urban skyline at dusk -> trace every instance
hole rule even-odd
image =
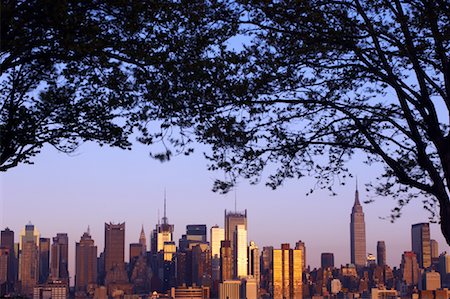
[[[158,219],[158,209],[162,216],[164,189],[167,190],[168,217],[175,226],[174,239],[178,240],[188,224],[223,225],[223,210],[234,210],[235,193],[220,195],[210,191],[214,177],[221,175],[206,171],[205,161],[198,153],[191,157],[178,157],[165,164],[148,158],[144,147],[128,152],[102,148],[87,143],[79,149],[79,154],[72,157],[63,154],[55,155],[49,147],[41,156],[36,157],[36,165],[22,165],[2,175],[1,198],[2,202],[1,225],[19,232],[30,220],[44,237],[50,237],[59,232],[67,232],[69,236],[69,263],[73,268],[74,258],[74,245],[89,225],[92,236],[99,248],[103,247],[103,222],[126,222],[126,244],[137,242],[142,224],[148,237]],[[246,182],[241,182],[236,192],[238,211],[248,209],[248,241],[253,240],[260,248],[288,242],[293,246],[298,240],[305,241],[308,253],[307,262],[312,268],[320,266],[320,253],[333,251],[336,265],[350,263],[350,244],[349,225],[351,208],[354,201],[355,179],[347,179],[345,186],[336,186],[337,196],[331,197],[325,190],[318,190],[310,196],[304,195],[315,184],[313,179],[289,180],[275,192],[262,184],[251,186]],[[366,223],[367,253],[376,254],[376,243],[380,240],[386,241],[387,259],[388,265],[399,266],[403,251],[411,249],[410,226],[415,223],[428,222],[428,215],[418,203],[412,203],[406,207],[403,216],[392,224],[387,220],[378,218],[389,215],[390,208],[395,206],[395,201],[378,198],[373,204],[363,204]],[[358,173],[361,203],[369,197],[363,185],[375,177],[363,177],[365,164],[356,164],[354,173]],[[440,252],[449,251],[437,224],[430,224],[431,238],[438,241]],[[116,163],[117,171],[110,171],[109,164]],[[28,182],[29,188],[20,187],[23,181]],[[189,169],[192,175],[188,175],[179,169]],[[64,169],[64,176],[58,175],[58,169]],[[128,258],[128,247],[124,255]],[[31,196],[38,200],[30,201]]]

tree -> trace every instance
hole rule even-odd
[[[367,163],[382,163],[386,170],[372,186],[378,195],[395,197],[399,204],[393,211],[393,219],[400,216],[401,208],[411,200],[423,199],[424,207],[433,214],[438,210],[442,234],[450,245],[450,63],[450,3],[440,0],[385,0],[215,1],[159,3],[116,1],[106,4],[98,0],[87,4],[67,1],[59,8],[40,10],[41,1],[5,2],[6,14],[13,16],[2,20],[2,74],[9,89],[2,88],[2,161],[3,170],[20,162],[29,161],[30,154],[18,157],[23,151],[19,145],[35,146],[31,154],[46,142],[57,146],[78,144],[79,140],[93,140],[124,147],[129,147],[127,136],[136,127],[140,132],[139,141],[148,145],[163,139],[167,150],[152,156],[166,161],[175,153],[190,154],[194,142],[210,144],[213,150],[207,155],[211,170],[225,170],[230,180],[215,182],[214,190],[227,192],[240,176],[257,183],[269,164],[275,169],[268,177],[267,184],[275,189],[286,179],[314,176],[322,188],[331,188],[337,179],[349,176],[345,164],[356,153],[364,153]],[[36,126],[61,133],[37,140]],[[34,117],[44,102],[52,108],[42,109],[53,117]],[[44,91],[39,98],[29,94],[45,82]],[[102,113],[100,118],[89,114],[94,104]],[[69,122],[74,106],[78,122]],[[25,81],[16,73],[23,68],[27,77]],[[55,100],[64,107],[61,111],[53,108]],[[26,95],[33,99],[13,104]],[[14,82],[21,82],[23,89],[14,87]],[[49,125],[41,126],[42,119],[49,120]],[[9,138],[4,137],[3,130],[12,134]]]
[[[364,153],[368,164],[383,163],[385,171],[372,186],[377,195],[394,197],[399,204],[392,212],[393,219],[400,216],[401,208],[411,200],[421,198],[424,206],[434,215],[438,211],[442,233],[450,245],[450,141],[449,128],[450,106],[450,4],[446,1],[411,0],[397,1],[376,0],[336,1],[311,0],[293,1],[247,1],[229,2],[226,9],[235,13],[226,13],[233,18],[224,19],[219,12],[215,17],[217,24],[231,28],[238,26],[235,37],[246,40],[238,47],[229,39],[217,39],[225,42],[215,45],[216,52],[210,53],[209,62],[198,65],[185,78],[195,90],[179,90],[168,85],[164,93],[169,95],[163,103],[177,106],[161,110],[157,118],[164,121],[168,133],[175,126],[181,131],[168,138],[178,150],[190,144],[192,135],[199,142],[212,145],[212,153],[207,155],[211,170],[223,170],[230,175],[228,180],[216,182],[214,189],[227,192],[240,176],[256,184],[269,164],[276,169],[268,176],[267,185],[273,188],[280,186],[285,179],[315,176],[321,187],[331,188],[336,179],[349,176],[345,164],[356,153]],[[169,147],[160,158],[168,159],[173,150]],[[155,109],[154,102],[147,101],[147,109]],[[143,137],[152,135],[146,131]]]
[[[188,6],[173,2],[115,0],[73,1],[1,0],[0,85],[0,171],[5,171],[22,163],[32,163],[31,158],[38,153],[46,143],[63,152],[72,153],[83,141],[93,141],[97,143],[127,149],[131,147],[129,137],[133,130],[135,112],[140,108],[139,100],[147,89],[157,91],[161,82],[171,82],[172,78],[163,78],[162,74],[169,76],[187,64],[191,64],[191,57],[200,54],[199,39],[208,36],[205,45],[214,44],[213,39],[224,34],[217,32],[218,28],[207,28],[207,13],[203,19],[198,15],[203,13],[202,7],[213,8],[200,3]],[[195,34],[199,30],[203,30],[204,35]],[[152,100],[157,101],[161,96],[157,95]],[[145,82],[139,81],[145,74]]]

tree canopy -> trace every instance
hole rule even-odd
[[[140,133],[139,141],[149,145],[161,139],[166,141],[167,151],[154,156],[166,161],[176,152],[190,153],[194,142],[210,144],[213,150],[207,156],[211,170],[223,170],[229,174],[229,181],[216,181],[214,189],[227,192],[240,177],[257,183],[268,165],[275,169],[266,182],[272,189],[280,186],[285,179],[315,176],[321,187],[332,187],[336,178],[349,176],[346,164],[356,153],[364,153],[367,163],[383,163],[385,171],[371,186],[377,194],[396,198],[399,204],[393,211],[393,218],[399,217],[402,206],[419,197],[432,215],[437,211],[444,237],[450,245],[450,62],[450,4],[446,1],[413,0],[299,1],[243,1],[174,2],[170,4],[118,1],[107,4],[97,0],[89,4],[66,1],[63,8],[42,9],[33,1],[5,1],[12,7],[4,13],[15,17],[2,19],[2,84],[9,84],[2,92],[1,127],[14,135],[2,134],[2,170],[29,159],[20,157],[22,143],[33,147],[31,153],[47,142],[65,150],[81,140],[94,140],[115,146],[129,147],[128,135],[135,127]],[[40,127],[51,136],[39,139]],[[29,93],[45,85],[38,96]],[[100,110],[100,117],[90,114],[94,110]],[[54,17],[44,16],[54,10]]]

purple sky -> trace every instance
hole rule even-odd
[[[53,237],[59,232],[69,233],[70,271],[74,277],[74,246],[89,224],[100,253],[103,249],[104,237],[104,222],[126,222],[126,256],[128,260],[128,243],[138,241],[141,225],[144,225],[148,244],[150,231],[156,225],[158,208],[162,215],[164,187],[167,191],[168,218],[175,226],[175,241],[184,233],[186,224],[208,224],[208,229],[216,223],[223,227],[224,209],[234,209],[234,193],[221,195],[210,192],[214,178],[220,178],[224,174],[208,172],[200,149],[191,157],[180,156],[167,163],[161,163],[150,158],[146,147],[138,145],[131,151],[99,147],[94,144],[83,144],[75,154],[68,156],[47,146],[34,160],[36,165],[22,165],[1,174],[0,187],[0,225],[2,229],[8,226],[16,232],[16,242],[21,229],[30,221],[35,225],[44,237]],[[305,192],[315,185],[313,179],[289,180],[279,190],[273,191],[262,184],[251,186],[245,181],[240,182],[237,192],[237,210],[248,209],[249,240],[254,240],[259,247],[270,245],[277,247],[286,242],[293,244],[302,239],[307,246],[307,263],[313,267],[320,266],[320,252],[334,252],[336,266],[350,261],[349,230],[350,214],[354,199],[355,184],[353,179],[344,186],[335,188],[339,196],[330,197],[328,193],[320,190],[307,197]],[[405,208],[403,216],[394,224],[378,218],[388,215],[395,202],[388,198],[378,198],[375,203],[363,206],[366,221],[367,251],[376,254],[376,241],[384,239],[386,243],[388,264],[398,267],[402,252],[411,248],[410,231],[411,224],[428,221],[428,214],[420,205],[420,201]],[[380,170],[376,166],[368,167],[356,158],[348,165],[353,173],[359,176],[361,201],[368,199],[363,184],[373,180]],[[431,224],[431,236],[439,242],[439,251],[450,251],[441,234],[438,225]]]

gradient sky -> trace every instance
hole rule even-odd
[[[215,178],[220,178],[224,174],[208,172],[202,154],[203,147],[198,146],[193,156],[180,156],[165,164],[149,158],[149,148],[139,144],[131,151],[107,148],[88,143],[82,145],[75,154],[69,156],[58,152],[50,147],[44,147],[43,152],[33,159],[35,165],[21,165],[1,174],[0,187],[0,228],[10,227],[16,232],[16,242],[20,231],[30,220],[37,228],[43,237],[53,237],[59,232],[69,233],[70,271],[74,277],[74,258],[75,244],[89,225],[99,253],[104,249],[104,222],[126,222],[126,259],[128,259],[128,244],[138,241],[141,225],[144,225],[148,244],[150,232],[157,222],[158,208],[162,216],[164,187],[167,191],[167,205],[169,222],[175,224],[175,241],[184,233],[186,224],[207,224],[209,229],[214,223],[223,227],[225,209],[234,209],[234,193],[223,195],[212,193],[211,188]],[[275,192],[261,184],[253,186],[244,181],[240,182],[236,193],[238,210],[248,209],[248,240],[254,240],[260,248],[270,245],[277,247],[282,243],[290,243],[293,247],[296,241],[303,240],[306,244],[307,263],[313,267],[320,267],[320,253],[325,252],[334,252],[336,266],[350,262],[349,230],[350,214],[354,199],[355,183],[353,179],[344,186],[336,187],[337,196],[331,197],[328,192],[320,190],[309,196],[304,195],[314,184],[314,180],[306,178],[301,180],[289,180]],[[379,217],[388,216],[395,203],[391,198],[378,198],[375,203],[363,204],[366,222],[367,252],[376,254],[376,242],[383,239],[386,243],[388,263],[393,266],[399,266],[402,251],[411,249],[410,230],[412,224],[428,221],[428,213],[420,206],[420,200],[406,207],[402,217],[393,224]],[[369,197],[362,185],[374,179],[379,172],[379,167],[364,165],[357,157],[347,166],[359,178],[361,202]],[[439,242],[439,251],[450,251],[444,240],[437,224],[431,224],[431,237]]]

